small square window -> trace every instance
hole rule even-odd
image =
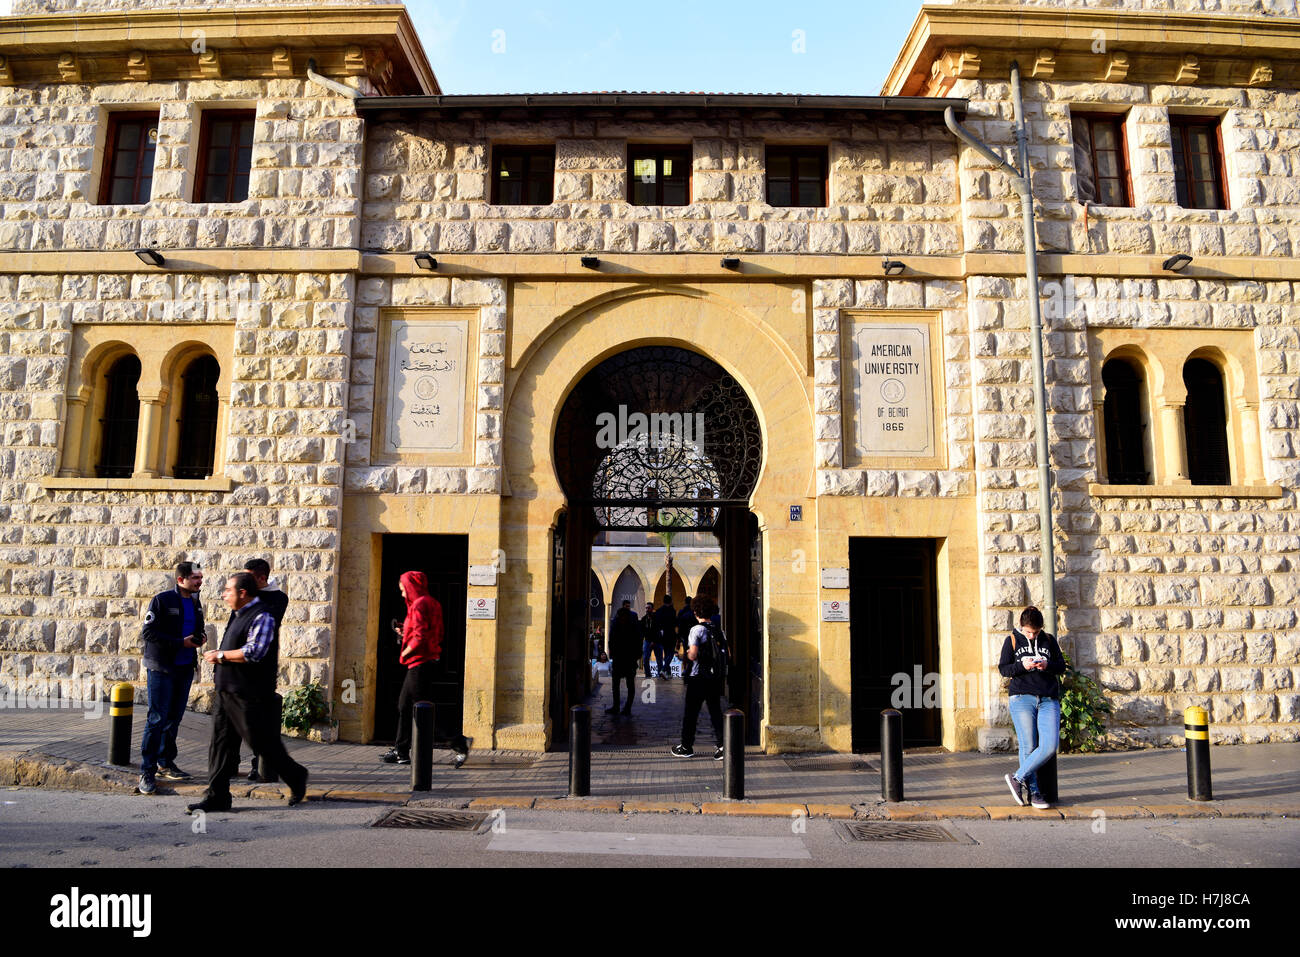
[[[196,183],[195,201],[205,203],[239,203],[248,199],[255,118],[255,110],[217,111],[203,112]]]
[[[1176,189],[1178,204],[1185,208],[1210,209],[1228,209],[1222,157],[1222,146],[1219,120],[1211,118],[1172,116],[1170,120]]]
[[[159,117],[157,113],[110,113],[106,142],[108,147],[99,196],[99,204],[136,205],[148,203],[150,199],[158,134]]]
[[[547,205],[552,202],[554,181],[555,153],[554,146],[538,147],[496,147],[493,151],[492,184],[492,202],[496,205]]]
[[[635,205],[651,205],[674,206],[686,205],[690,202],[691,158],[689,147],[656,147],[634,146],[629,148],[629,164],[631,173],[628,185],[628,200]]]
[[[766,154],[767,202],[774,207],[822,207],[826,206],[827,152],[826,147],[795,147],[767,146]]]

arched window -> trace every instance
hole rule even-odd
[[[141,363],[135,355],[125,355],[113,362],[105,377],[106,391],[101,424],[101,441],[97,475],[102,478],[128,478],[133,474],[140,408],[137,388],[141,373]]]
[[[217,390],[220,368],[215,358],[205,355],[192,360],[181,376],[181,395],[177,460],[173,471],[174,477],[184,479],[203,479],[212,475],[218,422],[219,402]]]
[[[1195,485],[1226,485],[1230,482],[1225,395],[1222,375],[1216,365],[1208,360],[1193,358],[1186,362],[1183,369],[1183,377],[1187,390],[1187,398],[1184,415],[1189,480]]]
[[[1104,406],[1104,421],[1107,479],[1110,484],[1123,485],[1150,485],[1150,469],[1146,461],[1142,404],[1142,380],[1140,372],[1128,361],[1121,359],[1111,359],[1103,365],[1102,376],[1105,391]]]

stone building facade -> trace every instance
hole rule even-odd
[[[1112,743],[1180,744],[1183,707],[1205,704],[1219,742],[1294,740],[1300,729],[1300,511],[1300,312],[1298,21],[1293,0],[1063,10],[1064,3],[924,6],[880,97],[645,95],[443,96],[401,6],[220,4],[24,1],[0,33],[0,673],[7,684],[142,679],[138,633],[142,609],[182,558],[222,571],[266,556],[292,597],[282,639],[282,685],[322,682],[347,740],[384,737],[395,567],[428,562],[457,633],[446,693],[476,746],[549,748],[562,733],[564,707],[585,691],[573,634],[593,567],[593,473],[573,423],[602,402],[662,395],[635,376],[657,368],[713,397],[742,453],[762,454],[736,499],[695,489],[720,537],[724,624],[740,638],[746,677],[733,691],[771,751],[869,746],[870,711],[902,676],[936,676],[946,692],[913,737],[957,749],[1009,747],[1009,718],[993,665],[1018,609],[1040,599],[1038,493],[1021,212],[1009,179],[946,129],[944,108],[994,148],[1012,153],[1010,62],[1021,65],[1039,233],[1059,628],[1067,651],[1115,700]],[[254,111],[246,200],[198,203],[206,130],[218,111]],[[185,370],[204,355],[220,366],[210,476],[178,477]],[[152,189],[143,203],[102,203],[113,123],[156,113]],[[126,355],[139,360],[137,430],[128,475],[101,475],[111,374]],[[1198,361],[1218,370],[1225,480],[1207,484],[1185,376]],[[634,204],[634,153],[671,148],[689,162],[688,203]],[[531,147],[554,152],[545,203],[499,203],[501,156]],[[1104,382],[1122,362],[1134,378],[1139,441],[1122,449],[1142,480],[1122,482]],[[1215,209],[1187,200],[1188,125],[1221,138]],[[1122,142],[1124,205],[1097,203],[1098,150],[1081,150],[1082,120]],[[801,156],[819,157],[823,194],[813,206],[770,205],[772,184]],[[916,445],[875,434],[872,388],[902,389],[906,378]],[[906,566],[921,645],[889,644],[903,619],[875,609]],[[866,349],[902,362],[897,386],[877,383]]]

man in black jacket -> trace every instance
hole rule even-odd
[[[258,590],[258,597],[274,620],[274,637],[277,649],[281,626],[289,600],[287,596],[277,585],[269,581],[271,566],[265,559],[254,558],[246,562],[244,568],[254,576]],[[275,733],[279,735],[279,709],[275,700],[276,694],[276,674],[274,670],[269,673],[270,683],[267,693],[272,702],[272,712],[271,719]],[[259,771],[259,756],[254,753],[248,781],[262,781]]]
[[[241,739],[262,756],[268,776],[274,772],[290,787],[289,806],[299,804],[305,797],[308,772],[288,755],[277,728],[272,730],[267,714],[270,703],[265,692],[278,663],[273,619],[257,596],[256,581],[249,572],[238,572],[228,578],[221,596],[232,612],[218,651],[206,651],[203,658],[213,665],[217,696],[209,754],[209,782],[203,801],[189,805],[186,813],[230,810],[231,804],[229,780],[237,770]]]
[[[655,627],[659,634],[659,641],[663,644],[666,653],[665,657],[671,660],[677,643],[676,632],[676,614],[670,595],[664,594],[663,603],[654,613],[654,621]]]
[[[198,595],[204,576],[198,563],[182,562],[177,565],[174,588],[160,593],[151,600],[142,629],[144,663],[147,671],[148,715],[142,739],[142,758],[138,790],[143,794],[154,794],[157,776],[173,781],[191,777],[175,765],[177,731],[185,709],[196,666],[196,652],[205,642],[202,605]]]

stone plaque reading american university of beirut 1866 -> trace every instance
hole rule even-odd
[[[853,383],[858,452],[864,457],[879,456],[927,457],[935,455],[931,383],[929,329],[928,324],[885,324],[864,323],[855,330],[853,337]]]
[[[389,452],[416,452],[420,451],[461,452],[464,442],[464,400],[466,376],[466,327],[464,323],[395,320],[391,324],[388,370],[387,443]]]

